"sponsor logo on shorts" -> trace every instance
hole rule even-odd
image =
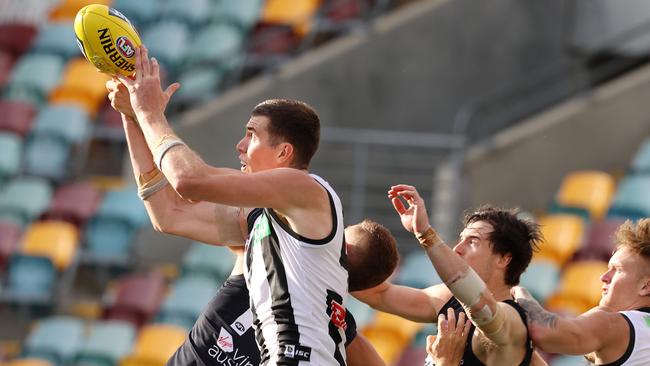
[[[116,43],[116,47],[117,49],[123,57],[128,58],[132,57],[135,52],[135,48],[132,43],[126,36],[122,36],[117,38]]]
[[[234,348],[233,345],[233,339],[231,335],[223,328],[221,328],[217,341],[217,344],[223,351],[228,352],[232,352]]]
[[[311,348],[298,345],[288,344],[284,344],[280,346],[280,350],[279,354],[286,358],[294,359],[302,361],[310,361]]]

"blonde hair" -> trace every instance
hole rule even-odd
[[[615,234],[616,244],[617,242],[617,249],[624,247],[629,249],[633,252],[640,255],[650,262],[650,219],[646,218],[647,219],[640,219],[635,223],[627,219],[617,230]]]

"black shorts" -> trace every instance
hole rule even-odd
[[[260,353],[256,343],[253,327],[234,329],[230,326],[244,313],[250,309],[249,296],[243,275],[230,276],[206,307],[192,328],[187,339],[168,361],[166,366],[191,366],[236,365],[240,366],[259,365],[260,361]],[[356,323],[351,313],[346,312],[346,346],[356,337]],[[241,327],[240,323],[235,325]]]

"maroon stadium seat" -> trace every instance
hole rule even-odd
[[[0,49],[0,89],[5,86],[10,74],[11,70],[13,66],[13,56],[7,51]]]
[[[586,233],[584,243],[580,250],[576,253],[575,260],[592,260],[609,261],[610,258],[615,247],[614,236],[616,230],[625,220],[618,218],[608,218],[603,221],[597,222],[593,222]]]
[[[89,218],[93,216],[97,210],[101,199],[101,195],[100,191],[89,183],[85,182],[77,182],[59,187],[56,191],[48,209],[42,216],[46,219],[64,220],[79,227],[83,226]]]
[[[0,24],[0,49],[10,52],[15,58],[17,58],[30,48],[33,41],[38,31],[36,26],[28,24],[16,23],[9,23],[5,24]]]
[[[20,101],[0,100],[0,130],[5,131],[12,132],[23,137],[27,135],[31,129],[33,120],[36,112],[33,106],[26,102]]]
[[[395,365],[400,366],[423,365],[427,355],[426,351],[424,346],[418,346],[412,345],[406,348]]]
[[[9,258],[14,252],[17,248],[18,242],[20,238],[21,232],[21,227],[17,224],[4,221],[0,221],[0,272],[3,272],[5,268]]]
[[[165,292],[165,278],[159,273],[152,272],[147,274],[133,275],[125,278],[120,281],[115,299],[115,303],[108,307],[104,311],[104,318],[128,321],[138,328],[144,324],[149,322],[157,312],[162,302]]]

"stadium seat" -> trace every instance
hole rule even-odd
[[[617,229],[624,221],[619,218],[611,218],[598,222],[594,222],[587,231],[583,246],[576,254],[575,260],[592,260],[609,261],[615,247],[615,240],[614,236]]]
[[[142,29],[147,25],[158,17],[161,9],[161,0],[140,0],[136,1],[130,0],[115,0],[112,6],[123,14],[135,25]]]
[[[56,105],[48,105],[39,112],[36,118],[32,132],[35,134],[41,134],[54,136],[60,138],[65,142],[69,144],[79,144],[87,141],[91,127],[87,113],[81,108],[73,104],[58,104]]]
[[[86,0],[62,0],[58,2],[57,6],[50,11],[49,19],[52,21],[73,21],[78,11],[83,7],[90,4],[90,3],[108,5],[110,6],[112,4],[112,0],[93,0],[91,3]]]
[[[0,220],[5,219],[12,222],[16,222],[24,226],[39,216],[47,207],[51,198],[52,193],[50,185],[45,180],[37,178],[17,177],[10,181],[0,192]]]
[[[209,25],[200,29],[192,41],[187,58],[187,64],[193,66],[200,65],[225,68],[230,70],[235,65],[236,61],[240,59],[244,37],[240,29],[233,25],[226,23],[219,23]]]
[[[177,21],[162,21],[153,24],[143,31],[142,36],[143,43],[147,45],[150,57],[155,57],[166,70],[173,72],[177,70],[188,53],[188,49],[191,39],[188,27],[184,24]]]
[[[83,344],[84,329],[83,320],[65,316],[54,316],[39,321],[26,338],[23,353],[29,357],[36,357],[51,361],[54,365],[66,365],[71,363]]]
[[[60,138],[56,136],[39,134],[30,136],[27,140],[25,147],[24,170],[26,174],[51,180],[57,182],[64,180],[69,174],[69,163],[71,152],[71,147]]]
[[[21,359],[15,359],[3,365],[6,366],[55,366],[55,365],[48,361],[42,359],[36,358],[23,358]]]
[[[98,72],[94,66],[82,58],[75,58],[67,64],[62,78],[59,84],[50,94],[49,99],[50,103],[55,104],[64,103],[71,103],[80,106],[91,118],[97,115],[100,107],[107,98],[106,82],[111,78],[108,75]]]
[[[581,356],[571,355],[561,355],[556,358],[552,359],[548,366],[583,366],[587,364],[584,356],[580,355]]]
[[[9,257],[17,250],[18,246],[18,242],[22,233],[21,227],[14,223],[0,221],[0,273],[4,273],[4,271],[7,266]]]
[[[528,289],[531,293],[542,305],[550,295],[551,296],[556,290],[560,281],[560,269],[557,263],[549,260],[540,259],[538,260],[532,261],[526,270],[522,275],[520,279],[520,285]]]
[[[650,216],[650,175],[628,175],[622,179],[618,186],[617,191],[609,210],[608,217],[620,217],[635,220]]]
[[[81,54],[79,47],[77,46],[73,23],[71,19],[70,21],[51,23],[46,23],[40,26],[38,33],[30,51],[30,52],[55,54],[67,59]]]
[[[563,214],[554,214],[542,217],[537,221],[544,239],[539,248],[539,252],[534,254],[534,258],[546,258],[555,261],[560,267],[567,263],[580,247],[582,243],[585,227],[583,219],[579,216]]]
[[[131,353],[136,335],[136,330],[132,324],[125,322],[108,320],[110,321],[97,321],[92,324],[90,335],[86,338],[83,346],[75,358],[75,365],[116,366],[122,358]]]
[[[165,280],[161,274],[153,272],[142,274],[135,274],[124,278],[119,281],[114,303],[111,304],[105,308],[103,318],[108,319],[121,320],[129,322],[138,328],[144,324],[149,322],[158,311],[163,299],[165,292]]]
[[[128,188],[120,190],[109,191],[105,195],[97,213],[89,222],[86,228],[86,246],[83,259],[89,263],[125,266],[133,259],[131,253],[132,245],[137,231],[146,223],[148,218],[143,203],[138,197],[135,189]]]
[[[43,219],[54,219],[67,221],[78,227],[82,227],[98,210],[101,198],[101,192],[87,182],[76,182],[60,186],[55,192],[54,196],[48,209],[43,215]]]
[[[0,186],[17,174],[19,171],[21,163],[22,143],[20,137],[12,133],[0,132]]]
[[[211,20],[214,22],[219,22],[224,21],[232,23],[240,27],[240,28],[245,35],[259,19],[263,3],[263,0],[240,0],[235,2],[228,0],[216,0],[212,8]]]
[[[597,171],[576,171],[565,176],[555,197],[554,203],[553,212],[581,213],[587,219],[599,220],[603,218],[607,212],[613,196],[615,188],[614,178],[608,173]]]
[[[182,263],[182,272],[183,276],[205,276],[213,279],[219,282],[224,282],[231,272],[235,262],[235,256],[227,248],[195,242],[193,243],[185,254]]]
[[[36,112],[34,106],[26,102],[18,101],[13,101],[0,99],[0,130],[8,132],[12,132],[22,137],[25,137],[31,129],[33,120]]]
[[[364,329],[361,332],[373,346],[380,356],[385,362],[388,365],[393,365],[398,359],[408,343],[403,339],[399,333],[392,329],[381,327],[377,327],[373,325],[369,325]]]
[[[297,35],[304,36],[310,29],[312,21],[318,10],[320,5],[320,0],[308,0],[297,2],[290,0],[268,0],[264,6],[261,17],[261,21],[265,23],[279,25],[290,25]]]
[[[210,8],[212,5],[212,0],[168,0],[164,2],[163,1],[159,17],[164,20],[176,20],[185,23],[192,29],[196,29],[200,26],[208,21],[210,16]]]
[[[182,86],[175,94],[172,102],[175,106],[188,107],[205,102],[216,97],[221,86],[224,75],[224,71],[215,67],[204,67],[200,68],[191,68],[183,72],[179,77],[179,81]]]
[[[8,81],[14,64],[14,60],[12,55],[7,51],[0,49],[0,88],[3,88]]]
[[[7,286],[4,291],[4,295],[5,299],[11,302],[30,303],[39,303],[48,304],[52,298],[55,288],[57,276],[56,268],[50,259],[43,256],[32,256],[16,253],[10,257],[7,272]]]
[[[299,48],[301,41],[300,37],[296,35],[291,27],[282,25],[275,25],[263,23],[258,23],[252,31],[248,39],[246,63],[248,67],[263,67],[276,64],[287,59]]]
[[[221,284],[212,279],[207,277],[183,277],[178,280],[172,285],[168,294],[162,305],[157,318],[157,323],[174,324],[190,330],[203,309],[215,295],[220,285]]]
[[[49,258],[54,264],[59,271],[63,271],[69,267],[73,262],[76,256],[79,242],[79,236],[78,229],[73,225],[69,223],[61,221],[43,221],[39,222],[35,222],[26,229],[25,236],[22,242],[21,252],[28,255],[37,256],[43,256]]]
[[[602,287],[600,276],[607,271],[608,267],[607,262],[597,261],[580,261],[568,264],[562,274],[560,282],[559,290],[548,299],[546,306],[550,309],[563,311],[577,315],[597,306],[601,297]]]
[[[423,288],[442,283],[442,281],[439,277],[429,258],[422,251],[414,251],[405,257],[399,267],[396,274],[395,283],[417,288]]]
[[[6,86],[5,97],[10,100],[18,100],[25,101],[33,105],[38,106],[45,102],[46,98],[49,93],[57,84],[63,69],[63,59],[59,56],[51,54],[28,54],[18,60],[12,71],[9,82]]]
[[[24,52],[30,48],[35,37],[38,32],[37,27],[32,24],[22,23],[7,23],[3,24],[0,24],[0,49],[9,51],[15,60],[22,56]]]
[[[630,165],[631,172],[634,174],[646,174],[650,173],[650,139],[646,139],[640,146],[634,156]]]
[[[187,331],[177,326],[162,324],[151,324],[142,328],[138,335],[133,353],[125,358],[120,362],[120,366],[133,366],[164,365],[176,350],[184,341],[187,336]]]
[[[422,323],[417,323],[392,314],[385,313],[380,311],[376,315],[374,320],[371,326],[388,329],[391,329],[395,332],[399,333],[400,338],[404,340],[405,345],[410,343],[418,332],[422,329],[423,325]]]

